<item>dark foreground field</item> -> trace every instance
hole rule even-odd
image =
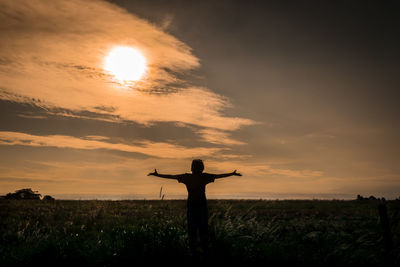
[[[163,264],[181,265],[200,261],[190,256],[187,242],[185,201],[56,201],[52,202],[20,200],[9,201],[1,200],[0,205],[0,266],[34,266],[32,264],[58,266],[107,266]],[[244,266],[254,265],[273,266],[282,266],[288,264],[295,266],[305,265],[332,266],[392,266],[399,265],[400,212],[400,201],[388,201],[387,207],[393,235],[394,247],[390,252],[385,249],[376,201],[241,201],[209,200],[210,252],[206,262],[211,263],[233,263]]]

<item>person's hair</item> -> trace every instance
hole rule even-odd
[[[204,168],[204,165],[202,160],[200,159],[194,159],[192,162],[191,169],[193,173],[199,173],[203,172]]]

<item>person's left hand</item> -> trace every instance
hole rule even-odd
[[[232,174],[236,176],[242,176],[242,174],[241,173],[237,173],[236,170],[232,173]]]

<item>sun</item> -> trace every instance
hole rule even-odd
[[[123,82],[132,82],[137,81],[142,78],[146,71],[147,67],[146,58],[136,49],[132,47],[124,46],[119,46],[112,49],[105,59],[104,69],[114,76],[118,81]]]

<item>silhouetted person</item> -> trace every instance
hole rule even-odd
[[[202,248],[204,253],[207,253],[208,243],[208,214],[206,197],[205,192],[205,188],[208,183],[214,182],[215,179],[227,177],[234,175],[241,176],[241,174],[235,171],[231,173],[221,174],[215,174],[203,173],[204,167],[203,160],[197,159],[192,161],[191,169],[192,173],[188,173],[175,175],[159,174],[156,169],[153,173],[149,173],[148,175],[152,175],[163,178],[176,179],[181,183],[185,184],[188,192],[187,207],[187,219],[189,242],[190,248],[193,254],[196,254],[197,238],[197,233],[199,233]]]

